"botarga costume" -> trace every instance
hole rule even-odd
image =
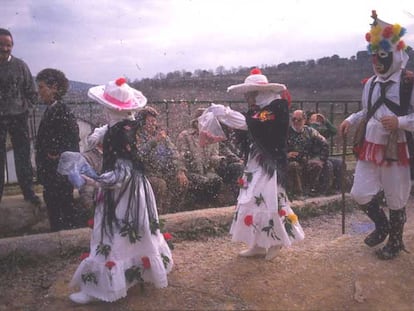
[[[297,215],[292,210],[285,191],[287,158],[286,151],[286,143],[289,120],[288,102],[279,94],[287,89],[283,84],[269,83],[266,76],[262,75],[259,69],[254,69],[243,84],[230,86],[227,91],[244,94],[251,92],[257,92],[255,104],[250,106],[246,115],[221,105],[213,105],[206,112],[212,112],[219,121],[230,127],[247,131],[250,143],[248,157],[243,176],[239,179],[240,191],[237,201],[236,209],[230,231],[233,241],[245,242],[250,248],[239,254],[245,257],[259,255],[265,255],[268,260],[274,259],[280,246],[290,246],[293,242],[303,240],[304,233],[298,221]]]
[[[411,136],[410,132],[414,130],[414,97],[412,93],[413,80],[409,78],[405,68],[408,60],[408,56],[405,51],[405,45],[401,38],[405,33],[405,29],[397,24],[392,25],[384,22],[378,18],[374,10],[372,14],[373,21],[370,32],[366,34],[366,39],[369,43],[368,50],[372,56],[374,75],[366,82],[362,96],[362,110],[349,116],[346,120],[352,125],[359,124],[361,120],[366,121],[365,135],[362,144],[356,145],[357,160],[354,182],[351,191],[351,195],[375,224],[375,230],[365,238],[365,243],[369,246],[376,246],[383,242],[390,235],[385,246],[376,252],[380,259],[392,259],[404,248],[403,239],[403,229],[406,218],[405,208],[411,190],[409,145]],[[389,220],[379,204],[378,195],[383,190],[389,211]],[[390,130],[388,125],[383,120],[391,117],[397,122],[399,128]]]
[[[74,274],[70,285],[80,287],[80,292],[71,295],[71,300],[78,303],[87,303],[95,299],[111,302],[126,296],[128,288],[138,283],[149,282],[160,288],[167,286],[167,274],[171,271],[173,264],[171,252],[167,240],[169,236],[161,234],[155,199],[151,186],[143,172],[144,168],[139,148],[136,143],[136,137],[139,126],[138,122],[133,120],[133,114],[126,114],[145,106],[146,98],[139,92],[129,87],[122,78],[105,85],[90,89],[88,95],[107,107],[111,116],[109,125],[98,129],[98,133],[104,134],[103,143],[103,173],[96,180],[99,186],[96,202],[93,230],[90,245],[90,254],[81,263]],[[95,133],[95,140],[100,135]]]

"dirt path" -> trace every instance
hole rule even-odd
[[[148,285],[143,292],[137,287],[130,290],[128,297],[111,304],[98,302],[87,306],[76,306],[69,301],[68,296],[71,292],[67,285],[78,263],[76,256],[72,256],[65,262],[52,260],[47,263],[38,263],[34,265],[22,264],[10,270],[3,266],[0,275],[0,310],[189,310],[414,310],[414,213],[413,202],[410,203],[404,241],[411,254],[402,253],[398,258],[391,261],[379,261],[374,254],[374,250],[365,246],[362,241],[366,233],[361,231],[370,230],[368,219],[357,210],[346,218],[347,234],[341,235],[341,215],[329,215],[302,221],[307,238],[289,249],[283,249],[277,258],[268,263],[261,258],[238,258],[237,254],[244,246],[240,244],[231,243],[228,237],[221,237],[200,241],[176,243],[174,253],[175,267],[169,278],[169,287],[165,289],[155,289]]]

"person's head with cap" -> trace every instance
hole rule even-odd
[[[89,97],[104,106],[106,115],[110,126],[111,126],[118,122],[126,119],[129,120],[134,120],[134,113],[145,106],[147,102],[146,97],[139,91],[129,86],[126,82],[126,78],[121,78],[109,82],[105,85],[96,86],[89,89],[88,94]]]
[[[365,36],[367,42],[369,43],[367,48],[369,53],[372,57],[373,67],[375,74],[381,78],[386,79],[396,72],[405,67],[408,61],[408,54],[405,52],[406,46],[402,38],[406,32],[406,29],[398,24],[391,25],[379,19],[375,10],[373,10],[371,16],[374,20],[371,25],[371,29]]]
[[[138,111],[135,116],[136,119],[140,127],[142,127],[146,133],[147,132],[150,135],[155,135],[158,127],[158,123],[157,118],[159,114],[157,110],[155,108],[148,106],[146,106]]]
[[[247,103],[251,106],[256,105],[262,108],[267,105],[274,100],[282,98],[282,93],[287,90],[286,86],[284,84],[274,83],[269,83],[267,77],[263,75],[260,69],[254,67],[251,71],[249,76],[245,79],[244,83],[230,86],[227,90],[228,92],[238,94],[243,94]]]

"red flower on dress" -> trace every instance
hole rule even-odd
[[[262,122],[268,121],[271,120],[275,120],[276,116],[270,111],[264,110],[262,111],[261,111],[252,116],[253,119],[256,119]]]
[[[246,217],[245,215],[244,222],[246,226],[251,226],[253,223],[253,216],[251,215],[247,215]]]
[[[115,262],[111,261],[107,261],[105,264],[105,268],[106,267],[110,270],[116,265]]]
[[[172,235],[170,233],[166,232],[164,234],[163,232],[164,239],[167,241],[172,239]]]
[[[89,252],[85,252],[80,255],[80,260],[82,261],[87,258],[89,257],[90,253]]]
[[[92,218],[88,220],[87,223],[88,227],[92,229],[93,229],[94,225],[94,219]]]
[[[240,188],[244,188],[245,187],[245,183],[246,183],[244,179],[241,177],[240,176],[237,180],[237,183]]]
[[[366,33],[365,38],[367,42],[371,42],[371,33],[367,32],[369,33]]]
[[[279,216],[282,217],[286,215],[286,211],[282,209],[281,208],[278,212]]]
[[[149,258],[146,256],[141,258],[142,262],[144,268],[147,269],[151,268],[151,264]]]

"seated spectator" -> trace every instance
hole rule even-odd
[[[319,113],[312,113],[309,118],[309,126],[315,129],[323,136],[328,140],[333,137],[337,134],[337,129],[323,114]],[[342,180],[343,176],[343,163],[342,159],[335,157],[329,157],[328,161],[332,163],[333,174],[332,187],[326,191],[328,193],[341,191]],[[330,174],[328,166],[325,166],[321,175],[321,182],[326,184],[326,179],[328,179]]]
[[[203,147],[199,146],[199,135],[198,122],[197,118],[202,115],[205,109],[199,108],[196,112],[191,123],[191,128],[182,131],[178,136],[176,144],[179,154],[185,165],[187,172],[187,176],[189,180],[189,186],[186,200],[189,208],[193,209],[192,204],[209,203],[215,201],[223,183],[223,179],[217,174],[217,169],[223,157],[219,156],[219,143],[210,144]]]
[[[184,197],[187,191],[188,183],[185,167],[180,158],[177,149],[165,131],[159,128],[157,118],[159,114],[157,110],[148,106],[137,112],[136,117],[137,122],[141,123],[142,129],[137,139],[142,146],[142,150],[145,155],[145,165],[146,175],[150,182],[154,191],[158,210],[160,214],[164,214],[179,210]]]
[[[316,130],[306,125],[306,116],[303,110],[295,110],[292,115],[292,122],[288,132],[288,169],[287,190],[290,195],[304,196],[308,195],[315,196],[325,190],[326,185],[321,185],[319,181],[322,171],[325,165],[332,166],[327,160],[329,155],[329,146],[325,138]]]

